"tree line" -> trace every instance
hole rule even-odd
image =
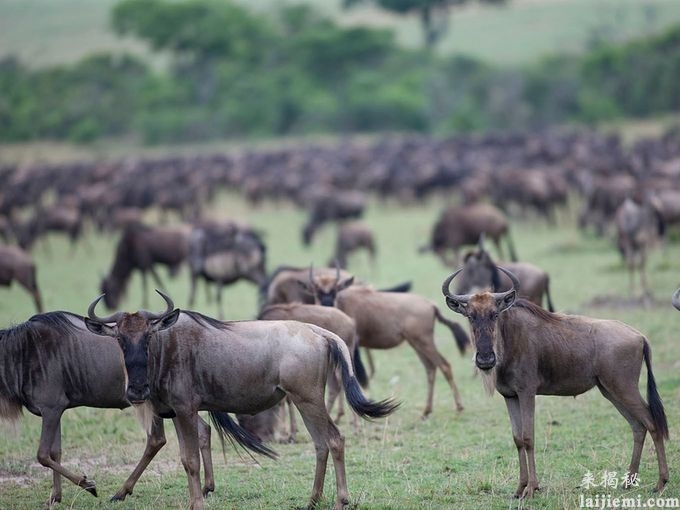
[[[675,84],[680,81],[680,24],[659,35],[619,45],[601,44],[584,55],[555,55],[528,66],[507,68],[460,56],[442,56],[429,51],[400,48],[391,30],[339,25],[307,5],[285,6],[265,16],[228,2],[212,0],[123,0],[112,10],[112,25],[117,33],[143,39],[153,50],[170,55],[170,64],[163,71],[132,55],[96,54],[71,65],[33,70],[13,57],[0,61],[0,142],[52,139],[86,142],[105,137],[137,135],[147,143],[351,132],[402,131],[442,134],[472,133],[498,129],[538,129],[550,125],[575,122],[591,124],[620,117],[645,117],[679,109],[680,97]]]

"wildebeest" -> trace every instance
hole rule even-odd
[[[511,260],[516,262],[517,258],[510,234],[508,221],[504,213],[494,206],[490,204],[480,202],[475,204],[450,206],[443,211],[432,229],[430,244],[420,248],[420,252],[433,251],[446,266],[457,267],[459,263],[459,251],[462,246],[476,244],[480,236],[484,235],[492,240],[502,260],[504,257],[500,242],[501,238],[505,237]],[[453,251],[453,260],[449,255],[449,251]]]
[[[14,279],[27,290],[31,295],[38,313],[42,313],[43,309],[41,294],[38,287],[35,264],[31,256],[18,247],[14,246],[0,246],[0,286],[10,286]]]
[[[344,439],[325,409],[324,396],[327,376],[337,362],[341,368],[345,395],[352,409],[364,418],[385,417],[399,405],[389,400],[374,402],[365,398],[356,379],[347,347],[337,335],[312,325],[294,321],[218,321],[198,313],[176,309],[168,296],[159,292],[166,299],[167,308],[164,313],[151,315],[147,312],[121,313],[98,320],[94,310],[101,296],[90,305],[86,325],[92,332],[117,338],[123,351],[128,382],[126,396],[133,403],[148,402],[158,416],[172,415],[180,444],[180,455],[189,480],[190,507],[195,510],[204,508],[198,475],[199,463],[196,424],[197,412],[203,410],[253,414],[269,408],[288,396],[298,409],[313,440],[316,452],[316,471],[309,507],[314,507],[322,494],[329,450],[334,460],[337,492],[334,509],[340,510],[349,503],[344,462]],[[262,448],[260,452],[272,456],[270,449]]]
[[[270,305],[261,310],[258,316],[258,320],[294,320],[319,326],[338,335],[345,343],[352,354],[356,353],[358,348],[358,340],[355,321],[339,309],[331,307],[300,303],[295,302],[286,304]],[[337,397],[341,390],[340,374],[336,372],[329,375],[329,388],[327,402],[327,408],[330,412]],[[353,355],[352,360],[357,379],[362,387],[367,387],[368,379],[365,369],[359,357]],[[337,424],[344,413],[343,400],[340,398],[338,413],[335,419]],[[292,413],[291,416],[291,441],[295,436],[295,427]]]
[[[457,411],[463,411],[463,405],[455,382],[450,364],[437,349],[434,340],[435,319],[450,329],[462,355],[469,343],[468,336],[460,325],[444,317],[433,303],[423,297],[410,293],[378,291],[367,285],[353,285],[353,278],[341,280],[339,271],[332,278],[325,275],[316,275],[310,267],[308,288],[317,303],[326,306],[335,306],[355,320],[360,346],[369,349],[388,349],[396,347],[405,341],[415,350],[426,371],[428,390],[423,415],[425,419],[432,411],[435,376],[437,368],[441,370],[453,393]]]
[[[672,303],[673,305],[676,309],[680,310],[680,288],[678,288],[674,293],[672,297]]]
[[[368,251],[372,262],[374,262],[376,253],[375,242],[373,232],[364,222],[358,221],[350,221],[339,224],[336,240],[335,251],[329,265],[331,265],[336,262],[342,268],[347,268],[347,258],[349,254],[362,248]]]
[[[105,294],[104,301],[108,308],[116,308],[124,292],[132,272],[135,268],[140,271],[142,276],[143,306],[147,306],[148,299],[147,274],[149,271],[158,286],[163,287],[160,279],[154,267],[155,263],[168,266],[171,273],[175,273],[187,257],[189,244],[190,227],[184,225],[170,226],[150,226],[138,223],[134,223],[127,226],[123,232],[117,246],[111,270],[101,283],[101,291]]]
[[[308,280],[309,267],[279,266],[269,275],[267,279],[260,288],[260,301],[262,306],[286,303],[298,302],[309,304],[314,304],[314,296],[304,287],[299,284]],[[327,275],[335,277],[338,269],[326,267],[328,268],[317,268],[315,271],[317,275]],[[340,270],[340,278],[346,279],[352,277],[351,273],[344,270]]]
[[[456,293],[461,294],[475,293],[481,290],[490,290],[494,292],[509,290],[512,286],[512,281],[503,273],[499,270],[497,265],[483,245],[483,239],[481,237],[476,249],[466,254],[463,262],[462,271],[457,280]],[[503,266],[512,272],[517,277],[521,284],[519,291],[521,297],[533,302],[541,307],[545,296],[547,308],[551,312],[555,311],[551,298],[549,288],[550,279],[548,273],[536,266],[526,262],[502,262]]]
[[[596,386],[627,420],[633,432],[633,451],[628,473],[632,476],[637,475],[646,432],[650,432],[657,454],[659,478],[655,489],[660,490],[667,484],[669,474],[663,440],[668,438],[668,424],[652,371],[650,346],[646,338],[632,327],[618,321],[596,319],[582,316],[551,313],[523,299],[517,299],[519,280],[510,272],[501,268],[512,280],[513,286],[509,291],[495,293],[489,292],[461,295],[451,293],[450,286],[460,269],[445,279],[442,289],[448,308],[468,318],[472,331],[476,367],[482,371],[486,388],[491,393],[496,390],[504,397],[512,425],[512,434],[519,455],[520,475],[515,497],[531,497],[539,487],[534,458],[534,416],[536,395],[577,396]],[[637,388],[643,360],[647,370],[647,403]]]
[[[308,221],[303,228],[303,242],[305,246],[309,245],[319,227],[328,222],[347,219],[358,218],[362,216],[366,205],[366,198],[364,194],[358,191],[350,191],[332,189],[328,190],[320,190],[312,194]]]
[[[618,248],[623,257],[630,276],[630,289],[632,294],[634,286],[634,272],[639,272],[642,291],[646,296],[650,293],[646,277],[646,266],[647,252],[658,237],[664,235],[665,227],[663,220],[650,202],[639,203],[627,197],[615,212],[615,221],[617,232],[617,242]]]
[[[188,260],[191,274],[191,284],[189,298],[189,306],[193,308],[197,279],[202,276],[207,282],[213,282],[217,284],[217,298],[219,317],[223,317],[222,301],[221,297],[223,286],[232,284],[239,280],[244,279],[261,286],[266,280],[266,247],[260,236],[253,229],[231,222],[219,223],[213,222],[193,228],[190,236]]]
[[[65,410],[81,406],[122,409],[131,406],[125,395],[125,366],[120,349],[114,341],[93,334],[85,328],[82,316],[66,312],[50,312],[34,316],[24,323],[0,331],[0,397],[0,418],[12,421],[19,420],[24,407],[31,413],[42,418],[42,426],[37,458],[39,463],[53,471],[53,484],[47,507],[62,500],[61,475],[96,496],[96,481],[70,471],[61,464],[61,417]],[[112,499],[122,500],[131,493],[135,484],[150,461],[166,442],[162,418],[154,418],[147,437],[144,453],[137,466]],[[197,421],[205,473],[204,494],[215,490],[210,447],[210,428],[200,417]]]

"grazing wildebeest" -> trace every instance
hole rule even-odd
[[[650,291],[646,280],[646,266],[647,252],[655,241],[664,234],[665,228],[663,220],[650,202],[639,203],[631,198],[626,198],[616,211],[615,216],[615,221],[617,232],[617,242],[618,248],[623,257],[629,273],[631,294],[634,289],[634,273],[638,271],[642,290],[645,295],[649,295]]]
[[[657,454],[659,477],[656,489],[662,490],[669,477],[663,440],[668,438],[668,426],[663,405],[657,391],[651,365],[651,351],[647,340],[640,332],[618,321],[596,319],[582,316],[551,313],[528,301],[517,298],[519,282],[511,272],[501,268],[514,283],[510,290],[497,293],[487,292],[463,295],[451,294],[450,284],[461,269],[452,274],[443,282],[442,289],[448,308],[468,318],[471,326],[476,365],[482,372],[487,390],[492,393],[494,388],[504,397],[511,421],[513,438],[519,455],[520,475],[515,497],[531,497],[539,487],[534,458],[534,416],[536,395],[577,396],[596,386],[627,420],[633,432],[633,451],[628,473],[632,476],[637,475],[646,432],[650,432]],[[647,370],[647,403],[637,388],[643,360]]]
[[[252,229],[230,222],[222,223],[212,222],[193,229],[190,236],[188,260],[191,274],[191,282],[189,298],[189,306],[193,308],[197,281],[200,276],[208,282],[215,282],[217,286],[217,300],[219,317],[223,319],[222,296],[223,287],[244,279],[260,286],[266,281],[266,247],[260,236]]]
[[[334,461],[337,492],[334,509],[340,510],[349,503],[344,462],[344,439],[328,414],[324,402],[326,378],[337,362],[341,368],[345,395],[352,409],[365,419],[383,417],[394,411],[398,405],[392,401],[372,402],[364,396],[356,379],[347,347],[337,335],[316,326],[294,321],[218,321],[198,313],[176,309],[168,296],[160,292],[166,301],[167,311],[158,315],[145,312],[121,313],[102,319],[97,318],[94,310],[102,295],[90,305],[86,325],[92,332],[117,338],[123,351],[128,382],[126,396],[133,403],[148,402],[157,416],[172,416],[179,440],[181,459],[189,480],[190,507],[195,510],[204,508],[198,475],[199,463],[196,424],[197,413],[201,410],[254,414],[275,405],[288,395],[302,416],[316,448],[316,471],[309,507],[314,507],[322,496],[329,449]],[[263,448],[261,452],[271,456],[273,452]]]
[[[511,260],[516,262],[517,258],[510,234],[508,221],[504,213],[492,205],[485,203],[478,203],[470,205],[464,205],[450,206],[443,211],[432,229],[430,244],[420,248],[419,252],[433,251],[446,266],[457,267],[459,263],[459,251],[462,246],[476,244],[480,236],[484,235],[492,240],[501,258],[504,258],[500,242],[501,238],[505,237],[508,247]],[[451,260],[448,253],[450,249],[453,253],[453,259]]]
[[[10,286],[14,279],[27,290],[31,295],[35,304],[38,313],[42,313],[42,301],[40,292],[38,287],[36,273],[36,266],[31,256],[18,247],[14,246],[0,246],[0,286]]]
[[[356,191],[349,191],[332,189],[315,192],[311,198],[310,213],[307,223],[303,226],[303,242],[306,247],[310,244],[318,228],[327,222],[361,217],[364,211],[366,204],[366,198],[363,193]]]
[[[435,376],[437,368],[441,370],[453,393],[457,411],[463,411],[463,405],[455,382],[450,364],[437,349],[434,340],[435,319],[449,328],[453,335],[459,351],[463,354],[469,342],[468,336],[460,325],[445,318],[434,304],[428,300],[415,294],[404,292],[388,292],[378,291],[367,285],[353,285],[353,278],[341,280],[339,271],[332,277],[325,275],[316,275],[310,266],[308,284],[308,290],[314,297],[316,302],[324,306],[335,306],[355,320],[359,339],[359,345],[368,349],[388,349],[396,347],[405,341],[415,350],[426,371],[428,388],[423,418],[427,418],[432,411]]]
[[[74,473],[61,464],[61,417],[65,410],[81,406],[124,409],[130,406],[125,394],[125,366],[120,349],[114,341],[93,334],[84,327],[84,317],[66,312],[50,312],[34,316],[24,323],[0,331],[0,403],[0,418],[13,421],[18,420],[24,407],[31,413],[42,418],[42,426],[37,458],[39,463],[53,471],[53,484],[47,507],[62,500],[61,475],[96,496],[96,481]],[[144,453],[137,466],[112,499],[122,500],[131,493],[135,484],[150,461],[166,442],[162,418],[155,417],[147,434],[147,441]],[[210,447],[210,428],[200,417],[197,421],[205,473],[204,494],[215,490]]]
[[[142,276],[143,306],[148,306],[147,270],[151,274],[158,286],[162,288],[162,283],[154,267],[155,263],[168,266],[172,275],[177,271],[188,255],[190,227],[182,225],[174,226],[149,226],[137,223],[128,225],[123,232],[117,246],[112,267],[109,273],[103,280],[101,284],[101,290],[105,296],[104,300],[107,308],[116,308],[124,292],[132,272],[135,268],[140,271]]]
[[[350,221],[339,224],[336,240],[335,251],[329,265],[336,263],[342,268],[347,268],[347,258],[349,254],[362,248],[367,250],[370,256],[371,262],[374,263],[376,251],[374,237],[372,229],[367,225],[360,221]]]
[[[490,290],[494,292],[509,290],[512,286],[511,280],[499,270],[497,265],[483,245],[483,238],[480,238],[477,248],[464,256],[463,270],[457,279],[456,294],[467,294],[476,293],[482,290]],[[519,291],[521,297],[533,302],[542,307],[544,296],[547,303],[547,310],[555,312],[549,289],[549,276],[547,272],[532,264],[525,262],[502,262],[503,266],[512,272],[517,277],[521,284]]]
[[[674,293],[672,297],[672,303],[674,307],[678,310],[680,310],[680,288],[678,288]]]

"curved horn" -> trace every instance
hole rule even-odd
[[[312,284],[313,286],[314,280],[314,274],[313,267],[313,263],[310,264],[309,273],[309,278],[310,284]]]
[[[174,307],[173,300],[167,295],[163,292],[157,289],[154,290],[165,300],[166,304],[166,310],[160,313],[145,312],[144,314],[147,319],[152,320],[156,320],[173,311]]]
[[[337,257],[335,260],[336,276],[335,287],[337,287],[340,280],[341,275],[340,272],[340,266],[338,262]]]
[[[497,266],[497,268],[507,275],[510,279],[512,283],[512,288],[507,291],[498,293],[494,293],[494,297],[499,297],[507,295],[513,291],[519,294],[520,287],[520,283],[517,277],[511,272],[503,267]]]
[[[91,320],[96,321],[102,323],[110,323],[117,322],[121,316],[123,312],[116,312],[110,316],[104,317],[100,317],[95,314],[95,309],[100,300],[106,295],[102,294],[94,300],[88,307],[88,316]]]
[[[680,288],[678,288],[674,293],[672,297],[672,303],[673,305],[676,309],[680,310]]]
[[[446,278],[442,285],[442,292],[444,296],[455,299],[461,301],[466,302],[470,299],[468,295],[459,295],[451,294],[450,289],[450,285],[452,281],[459,273],[463,271],[463,268],[460,268]]]

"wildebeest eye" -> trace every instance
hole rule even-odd
[[[491,315],[491,319],[494,321],[496,321],[497,320],[499,316],[498,312],[493,312]]]

